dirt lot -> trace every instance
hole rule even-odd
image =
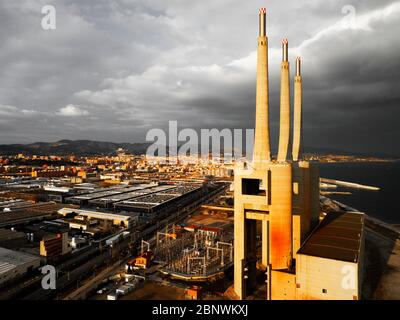
[[[217,214],[209,215],[198,213],[189,218],[185,223],[188,224],[196,224],[203,225],[209,227],[217,227],[221,228],[224,226],[231,224],[233,225],[233,218],[225,218]]]

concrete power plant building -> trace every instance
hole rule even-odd
[[[296,71],[294,91],[294,115],[292,156],[289,160],[290,134],[290,75],[288,53],[288,39],[283,39],[282,46],[280,120],[279,148],[276,161],[270,158],[269,120],[268,39],[266,35],[266,8],[261,8],[259,12],[259,30],[257,58],[256,109],[256,122],[253,159],[252,163],[238,163],[235,171],[234,194],[235,199],[234,212],[234,291],[240,299],[245,299],[255,289],[257,272],[264,272],[266,287],[265,299],[360,299],[363,252],[363,215],[343,213],[325,218],[320,223],[319,186],[319,170],[317,164],[302,159],[302,84],[300,58],[296,59]],[[342,285],[344,275],[343,270],[350,270],[354,279],[351,286]],[[261,262],[257,256],[257,226],[258,222],[261,227]]]

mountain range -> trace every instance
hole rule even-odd
[[[118,149],[120,148],[124,149],[127,153],[139,155],[145,153],[150,143],[119,143],[84,140],[62,140],[55,142],[37,142],[30,144],[16,144],[0,145],[0,154],[5,155],[14,155],[20,153],[30,155],[74,155],[79,156],[102,155],[108,155],[115,154]]]
[[[147,149],[152,143],[120,143],[86,140],[62,140],[55,142],[37,142],[29,144],[6,144],[0,145],[0,155],[14,155],[20,153],[30,155],[71,155],[80,156],[103,155],[109,155],[116,154],[116,151],[120,148],[124,149],[127,153],[136,155],[145,154]],[[328,148],[310,147],[305,147],[305,153],[319,155],[326,155],[330,154],[343,155],[389,158],[398,157],[397,155],[392,155],[373,153],[362,153],[343,150],[337,150]]]

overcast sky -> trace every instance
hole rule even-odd
[[[65,139],[88,139],[121,142],[144,142],[147,131],[152,128],[165,128],[170,120],[177,120],[181,128],[254,128],[256,57],[259,6],[267,6],[267,30],[270,46],[271,135],[275,146],[278,129],[279,74],[282,38],[289,38],[291,62],[297,54],[303,57],[304,125],[306,145],[367,152],[400,153],[400,105],[400,1],[380,0],[302,0],[280,1],[240,0],[2,0],[0,4],[0,143],[24,143]],[[42,30],[42,5],[55,5],[57,17],[56,30]]]

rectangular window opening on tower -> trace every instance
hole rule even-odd
[[[266,191],[264,186],[263,188],[263,185],[262,180],[258,179],[249,179],[245,178],[243,179],[242,180],[242,194],[245,195],[249,195],[266,196]]]

